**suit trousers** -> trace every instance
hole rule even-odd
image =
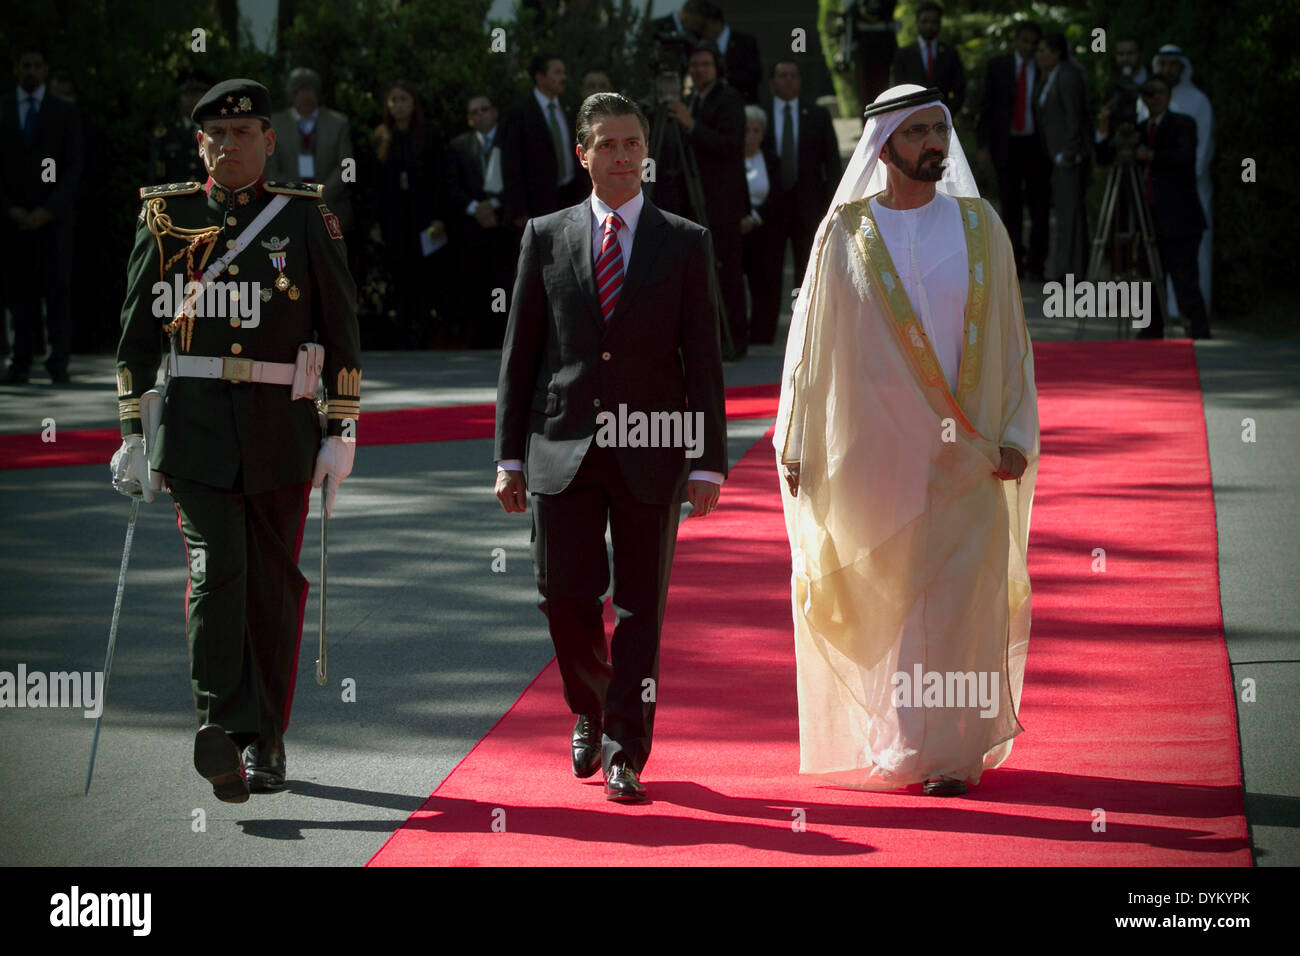
[[[218,723],[242,746],[259,736],[271,740],[287,729],[294,690],[308,582],[297,566],[308,509],[310,484],[296,484],[257,494],[245,494],[173,477],[169,483],[187,553],[190,572],[187,593],[187,630],[193,695],[199,724]]]
[[[1082,281],[1087,267],[1090,244],[1087,226],[1085,198],[1089,167],[1085,162],[1068,166],[1054,165],[1051,177],[1053,206],[1055,211],[1057,228],[1057,242],[1054,259],[1055,278],[1062,279],[1067,274],[1073,274],[1077,281]]]
[[[1005,160],[996,170],[1003,223],[1009,234],[1018,266],[1042,273],[1047,256],[1049,241],[1049,215],[1051,196],[1051,163],[1034,135],[1009,137]],[[1027,255],[1023,237],[1023,214],[1027,205],[1030,217],[1030,237]]]
[[[775,246],[778,240],[772,239],[772,228],[766,222],[742,237],[744,271],[750,297],[750,320],[749,337],[751,344],[771,344],[774,339],[778,320],[783,269],[772,268],[770,247]]]
[[[748,320],[745,307],[744,286],[743,244],[738,221],[714,225],[711,220],[709,227],[716,259],[719,289],[732,339],[733,347],[737,353],[746,352],[749,342]]]
[[[555,495],[534,495],[532,552],[541,609],[546,616],[561,675],[565,702],[573,713],[603,718],[602,762],[605,769],[621,750],[634,770],[641,772],[650,754],[658,684],[660,636],[681,508],[677,495],[669,505],[639,502],[627,487],[614,451],[592,443],[569,487]],[[612,538],[615,624],[607,655],[602,599],[610,585],[610,563],[604,538],[607,524]]]
[[[805,221],[798,199],[797,187],[777,195],[769,205],[769,216],[763,228],[766,233],[766,269],[770,272],[765,281],[774,285],[767,308],[761,315],[761,325],[751,331],[751,340],[756,344],[770,344],[774,341],[784,286],[784,266],[787,243],[793,249],[793,288],[799,287],[804,278],[818,223]]]
[[[42,337],[41,302],[45,303],[45,333],[49,346],[47,365],[51,370],[67,370],[72,334],[71,301],[74,229],[70,217],[51,222],[36,231],[20,230],[8,222],[2,226],[4,238],[3,248],[4,296],[13,317],[14,332],[12,362],[16,371],[27,372],[35,356],[45,351]]]
[[[1201,233],[1191,235],[1156,235],[1156,243],[1162,267],[1173,287],[1180,312],[1186,319],[1189,334],[1202,336],[1209,333],[1208,318],[1199,280],[1198,246],[1201,240]],[[1148,334],[1158,335],[1163,333],[1163,316],[1160,311],[1159,299],[1155,298],[1153,306],[1154,316]]]

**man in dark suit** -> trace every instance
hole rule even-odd
[[[1044,79],[1034,98],[1035,123],[1052,167],[1051,177],[1052,205],[1056,214],[1057,234],[1053,279],[1059,279],[1068,274],[1083,277],[1089,254],[1085,199],[1089,168],[1091,128],[1086,109],[1086,93],[1082,69],[1069,57],[1067,41],[1063,33],[1046,34],[1040,41],[1035,61]]]
[[[744,358],[748,344],[748,327],[744,298],[743,275],[743,247],[739,222],[750,212],[744,165],[744,103],[739,93],[726,84],[723,78],[725,68],[719,51],[712,44],[702,43],[689,57],[689,69],[695,91],[688,104],[677,100],[667,105],[668,114],[684,128],[686,144],[693,150],[704,199],[706,218],[718,264],[718,280],[732,341],[732,359]]]
[[[150,177],[153,184],[162,184],[190,181],[204,182],[207,175],[195,147],[198,129],[189,116],[201,97],[215,82],[209,75],[196,72],[183,78],[179,96],[180,114],[171,124],[161,124],[154,129],[150,152]]]
[[[13,318],[14,336],[11,363],[0,381],[12,384],[27,383],[33,358],[41,349],[41,304],[44,299],[49,353],[45,366],[55,384],[67,383],[72,333],[69,295],[72,284],[74,214],[83,163],[81,127],[75,106],[46,91],[48,67],[39,48],[21,47],[13,68],[20,86],[0,100],[0,209],[4,210],[2,241],[5,299]]]
[[[1042,82],[1036,65],[1035,53],[1043,30],[1034,21],[1021,21],[1015,28],[1013,52],[992,58],[988,64],[977,130],[980,159],[994,167],[997,178],[1002,220],[1008,231],[1016,258],[1018,275],[1041,280],[1048,249],[1051,163],[1034,127],[1033,102]],[[1031,223],[1027,256],[1023,237],[1023,211],[1028,205]]]
[[[510,110],[504,120],[501,144],[505,218],[520,230],[530,218],[546,215],[570,205],[586,193],[589,182],[585,173],[572,154],[574,119],[558,100],[566,89],[567,76],[563,59],[543,52],[532,59],[529,70],[535,85],[529,96]]]
[[[825,108],[799,100],[801,77],[797,64],[791,61],[777,61],[773,66],[770,88],[772,96],[763,148],[778,156],[779,178],[772,186],[772,199],[764,221],[768,242],[768,267],[777,278],[778,291],[788,242],[793,245],[795,287],[802,281],[818,226],[828,209],[842,172],[838,142],[830,115]],[[779,304],[779,290],[777,300],[764,302],[763,312],[756,311],[750,340],[756,344],[772,344],[775,334]]]
[[[955,49],[937,40],[941,28],[942,8],[935,2],[925,2],[918,7],[916,21],[918,42],[898,49],[893,66],[894,85],[915,84],[928,88],[936,87],[944,93],[945,103],[954,117],[958,114],[964,101],[966,82],[963,65]]]
[[[488,96],[480,94],[470,97],[467,107],[468,130],[452,139],[448,159],[448,192],[451,211],[450,229],[460,257],[462,275],[469,293],[470,343],[472,347],[496,348],[501,347],[505,324],[505,313],[492,310],[493,289],[508,289],[512,283],[517,248],[513,231],[501,214],[502,173],[497,110]]]
[[[648,122],[635,104],[617,93],[589,97],[579,111],[577,155],[593,180],[593,196],[571,208],[528,222],[523,239],[499,379],[496,421],[497,496],[506,512],[525,512],[529,491],[534,499],[533,557],[542,610],[547,616],[568,706],[578,717],[571,740],[574,775],[584,779],[604,767],[606,798],[623,802],[646,799],[639,778],[650,752],[658,678],[660,636],[683,493],[700,516],[715,509],[727,466],[723,389],[709,232],[695,224],[657,209],[641,192],[641,164],[647,154]],[[615,627],[607,659],[601,600],[611,581],[604,534],[608,523],[613,541]],[[672,420],[683,423],[674,435],[654,424]],[[651,436],[636,430],[637,419],[648,419]]]
[[[1172,86],[1164,76],[1156,74],[1145,83],[1141,91],[1150,119],[1136,124],[1139,144],[1134,151],[1138,171],[1143,176],[1145,201],[1151,214],[1161,266],[1171,279],[1180,309],[1187,317],[1191,338],[1210,338],[1208,318],[1199,283],[1197,251],[1207,223],[1197,195],[1196,171],[1197,131],[1194,118],[1168,111]],[[1111,141],[1109,110],[1103,110],[1099,120],[1099,130],[1105,138],[1096,148],[1100,163],[1112,163],[1116,151]],[[1151,325],[1137,334],[1141,338],[1163,338],[1163,315],[1156,297]]]
[[[703,39],[716,45],[724,58],[727,83],[741,93],[746,104],[758,104],[761,67],[757,41],[755,37],[732,29],[726,22],[723,10],[713,2],[706,2],[703,26]]]

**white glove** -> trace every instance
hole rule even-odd
[[[150,482],[149,465],[145,452],[143,436],[134,434],[125,437],[122,444],[111,460],[110,465],[113,486],[116,491],[128,497],[141,498],[147,503],[152,501],[155,493]]]
[[[353,466],[355,450],[355,441],[348,441],[340,436],[330,436],[323,440],[316,460],[312,483],[313,488],[320,488],[324,480],[326,483],[325,516],[332,516],[333,507],[339,484],[350,475]]]

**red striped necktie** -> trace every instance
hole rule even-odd
[[[618,238],[618,229],[624,225],[617,213],[612,213],[606,217],[602,246],[596,265],[595,276],[599,299],[604,321],[608,322],[614,310],[623,282],[624,270],[623,259]]]

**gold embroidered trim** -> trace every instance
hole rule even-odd
[[[348,369],[344,368],[339,370],[337,377],[336,392],[345,396],[359,397],[362,372],[358,369]]]

